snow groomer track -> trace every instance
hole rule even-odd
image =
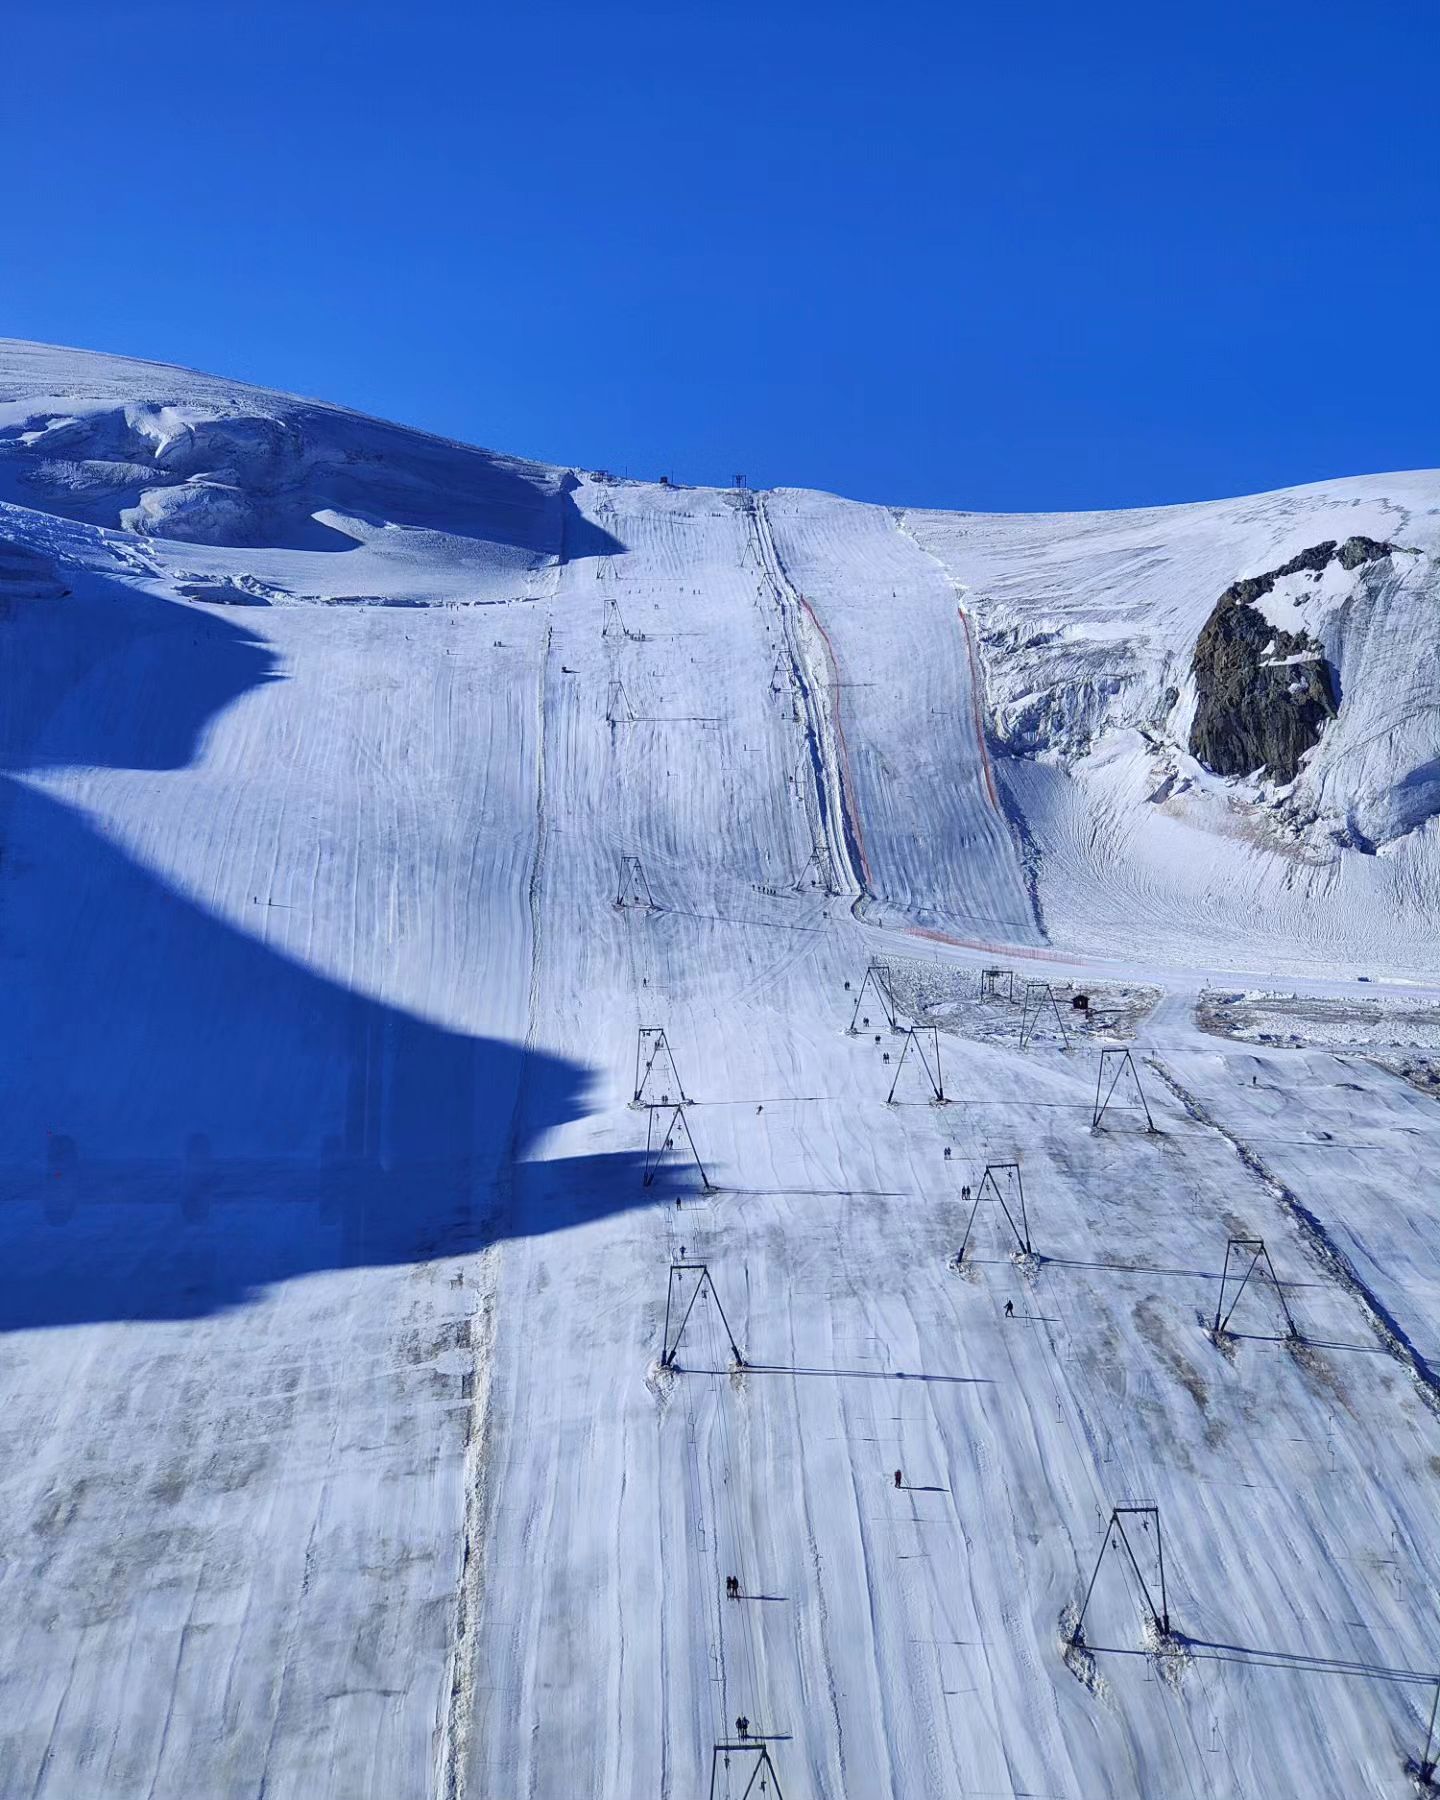
[[[4,1398],[0,1795],[495,1800],[786,1798],[1406,1796],[1440,1674],[1434,1100],[1365,1047],[1247,1044],[1198,1029],[1201,988],[1276,980],[1323,1006],[1370,974],[1428,1007],[1434,825],[1322,866],[1252,830],[1217,830],[1215,788],[1151,803],[1133,725],[1108,715],[1076,763],[1007,751],[1023,706],[1010,618],[1075,643],[1076,685],[1055,702],[1150,703],[1151,641],[1201,624],[1226,583],[1312,542],[1378,526],[1422,554],[1394,577],[1397,609],[1433,563],[1434,477],[1405,475],[1107,522],[906,514],[810,494],[678,489],[549,470],[170,368],[0,345],[0,537],[8,542],[0,825]],[[1069,995],[1130,982],[1160,996],[1124,1039],[1082,1020]],[[984,1036],[964,1025],[987,966],[1017,971]],[[1400,746],[1367,773],[1369,800],[1409,777]],[[1096,1129],[1103,1049],[1132,1054]],[[1101,565],[1125,602],[1099,632]],[[1140,553],[1161,625],[1135,611]]]

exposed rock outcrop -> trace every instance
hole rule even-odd
[[[1196,640],[1193,662],[1197,699],[1190,735],[1190,751],[1208,768],[1221,775],[1242,776],[1262,772],[1281,784],[1295,780],[1302,756],[1318,742],[1324,723],[1338,714],[1339,698],[1323,645],[1307,632],[1286,630],[1272,623],[1257,605],[1282,578],[1307,573],[1318,576],[1334,561],[1349,572],[1390,554],[1393,546],[1357,535],[1340,544],[1330,539],[1307,548],[1276,569],[1236,581],[1223,593]]]
[[[1352,571],[1368,563],[1389,555],[1397,547],[1363,536],[1352,536],[1341,545],[1338,554],[1338,560],[1345,570]]]

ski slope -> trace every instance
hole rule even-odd
[[[1006,750],[1016,683],[1000,638],[1026,607],[1071,608],[1076,690],[1096,681],[1097,641],[1135,707],[1226,584],[1307,534],[1347,486],[1106,521],[940,519],[808,494],[679,489],[545,469],[183,370],[0,344],[0,539],[17,548],[0,623],[3,1341],[0,1795],[548,1800],[639,1794],[741,1800],[757,1752],[711,1761],[744,1716],[788,1797],[1405,1795],[1435,1690],[1440,1376],[1433,1212],[1436,1104],[1359,1051],[1263,1048],[1202,1035],[1193,1017],[1202,983],[1258,966],[1315,995],[1346,993],[1359,966],[1433,1005],[1433,819],[1398,834],[1385,854],[1289,847],[1220,811],[1269,803],[1199,782],[1179,813],[1146,803],[1118,711],[1080,755]],[[1091,1131],[1102,1034],[938,1038],[943,1106],[907,1040],[858,989],[872,957],[971,979],[996,962],[1050,980],[1144,979],[1163,995],[1130,1044],[1156,1131],[1130,1094]],[[1064,1646],[1117,1504],[1158,1506],[1173,1638],[1157,1655],[1132,1574],[1107,1551],[1077,1652]],[[638,1031],[664,1027],[704,1175],[674,1150],[645,1185],[647,1132],[672,1116],[635,1102]],[[1229,1238],[1263,1238],[1284,1290],[1247,1285],[1222,1344],[1209,1336]],[[987,1203],[953,1268],[981,1170],[1022,1165],[1032,1257]],[[674,1262],[707,1265],[713,1285],[663,1366]],[[1372,793],[1406,782],[1420,755],[1404,721]],[[1435,492],[1435,477],[1394,478],[1418,539]],[[624,857],[639,856],[654,905],[625,904]],[[1138,562],[1140,540],[1170,611],[1144,612]],[[1336,734],[1387,704],[1348,686]],[[1386,481],[1349,484],[1362,530]]]

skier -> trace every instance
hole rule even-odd
[[[736,1725],[737,1734],[740,1740],[744,1741],[748,1738],[749,1720],[745,1715],[737,1716]]]
[[[903,1485],[902,1472],[898,1467],[894,1472],[894,1485],[896,1489],[900,1489]]]
[[[1013,1301],[1007,1300],[1005,1304],[1004,1316],[1008,1319],[1014,1316],[1014,1310]]]

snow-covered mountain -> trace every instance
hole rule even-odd
[[[1066,767],[1084,788],[1146,793],[1149,803],[1206,831],[1260,840],[1331,872],[1304,887],[1311,903],[1345,881],[1346,849],[1391,855],[1423,891],[1433,899],[1425,872],[1434,853],[1432,822],[1440,808],[1440,651],[1437,647],[1440,478],[1431,472],[1333,482],[1245,500],[1117,514],[1006,518],[916,514],[909,526],[957,579],[980,621],[988,694],[997,734],[1007,749]],[[1220,622],[1239,618],[1252,628],[1218,642]]]
[[[970,935],[981,922],[1100,955],[1118,931],[1167,961],[1425,970],[1440,878],[1440,475],[1421,473],[1335,482],[1235,501],[1095,515],[936,515],[780,490],[763,503],[780,567],[806,602],[803,626],[848,678],[827,705],[856,781],[886,790],[856,804],[882,863],[869,877],[851,849],[837,858],[869,908]],[[534,594],[553,570],[582,559],[622,579],[627,549],[605,527],[617,505],[749,519],[745,495],[605,481],[449,443],[319,404],[156,365],[11,343],[0,361],[0,471],[8,592],[89,570],[142,580],[148,594],[206,604],[482,604]],[[964,830],[943,790],[973,752],[976,732],[1032,896],[968,914],[963,880],[908,877],[901,836],[945,844]],[[909,677],[939,660],[924,707]]]
[[[0,1315],[4,1417],[0,1797],[739,1797],[761,1761],[752,1739],[711,1760],[746,1716],[788,1796],[1403,1794],[1433,1688],[1434,1476],[1440,1464],[1431,1074],[1440,886],[1440,473],[1366,477],[1240,500],[1089,516],[936,514],[801,492],[679,488],[539,465],[171,367],[0,340]],[[1114,1504],[1159,1506],[1176,1632],[1157,1639],[1131,1564],[1102,1574],[1082,1641],[1065,1648]],[[1300,1337],[1262,1267],[1230,1332],[1210,1331],[1232,1240],[1264,1241]],[[961,1193],[1006,1163],[1022,1166],[1027,1215]],[[1156,1132],[1127,1074],[1101,1131],[1091,1115],[1127,1048]],[[667,1300],[690,1334],[668,1364]]]

